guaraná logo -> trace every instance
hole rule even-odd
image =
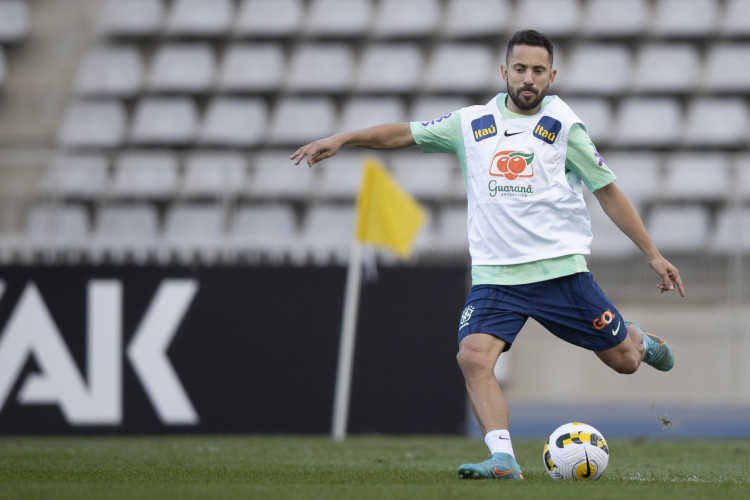
[[[504,177],[510,180],[514,180],[520,177],[525,178],[534,177],[533,166],[534,153],[525,153],[517,151],[501,151],[494,155],[489,172],[491,176]]]

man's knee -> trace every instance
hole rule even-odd
[[[457,362],[465,377],[484,372],[493,372],[495,364],[506,343],[496,338],[482,334],[478,334],[482,336],[473,336],[467,337],[461,342],[457,356]]]

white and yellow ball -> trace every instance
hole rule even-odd
[[[562,425],[550,434],[544,447],[543,459],[545,467],[549,475],[554,479],[596,480],[603,474],[607,466],[609,457],[609,449],[603,436],[598,430],[591,426],[583,423],[575,422]]]

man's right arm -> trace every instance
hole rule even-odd
[[[307,156],[307,166],[311,167],[318,162],[334,155],[344,146],[357,146],[373,150],[399,149],[416,145],[409,123],[390,123],[354,131],[340,133],[327,138],[314,141],[298,149],[290,158],[297,165]]]

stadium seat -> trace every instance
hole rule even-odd
[[[677,36],[694,37],[709,36],[713,34],[716,27],[718,14],[718,3],[714,0],[657,0],[654,9],[650,35],[657,37],[673,37]]]
[[[363,49],[356,77],[355,87],[358,92],[411,92],[417,89],[423,69],[423,59],[422,52],[418,45],[410,43],[400,43],[385,44],[373,43],[368,45]]]
[[[0,43],[14,43],[20,41],[28,36],[30,21],[30,10],[27,0],[3,0],[0,4]]]
[[[750,35],[750,25],[747,21],[750,17],[750,0],[727,0],[725,6],[724,13],[720,20],[719,33],[724,36],[746,36]]]
[[[373,30],[373,36],[384,38],[395,37],[421,37],[433,34],[438,29],[441,13],[441,6],[437,0],[380,0]]]
[[[394,123],[406,121],[405,107],[402,99],[395,97],[354,97],[345,101],[342,107],[340,123],[337,127],[338,130],[355,130],[365,128],[384,123]]]
[[[706,55],[706,62],[702,71],[703,79],[702,86],[705,91],[721,93],[726,92],[738,92],[745,93],[750,86],[750,43],[717,43],[710,46]]]
[[[615,44],[588,44],[576,45],[569,53],[565,75],[563,91],[569,93],[615,95],[620,96],[629,86],[631,57],[629,49],[625,45]]]
[[[33,254],[41,254],[44,260],[49,261],[61,260],[70,262],[79,260],[91,234],[91,225],[87,210],[83,205],[66,203],[60,204],[53,203],[51,204],[39,204],[32,207],[26,220],[24,229],[25,239],[28,246],[24,250]]]
[[[312,190],[316,196],[324,199],[339,198],[352,200],[356,197],[361,185],[363,161],[368,154],[363,151],[350,150],[343,151],[332,157],[327,159],[314,167],[320,171]]]
[[[735,172],[734,187],[738,192],[740,199],[744,201],[750,201],[750,154],[736,154],[732,162]]]
[[[449,38],[496,36],[505,30],[510,14],[510,6],[508,0],[450,0],[446,8],[443,36]]]
[[[635,151],[621,151],[608,152],[604,156],[604,161],[617,177],[616,184],[628,197],[637,208],[645,201],[659,197],[663,184],[661,158],[659,154],[649,150]]]
[[[307,211],[300,233],[299,246],[293,250],[292,257],[294,261],[299,262],[311,259],[312,263],[318,265],[335,264],[342,265],[347,262],[354,234],[355,206],[347,204],[348,205],[313,205]]]
[[[636,254],[638,249],[635,245],[614,223],[604,212],[601,206],[596,200],[588,199],[587,204],[588,210],[590,215],[593,238],[590,249],[593,258],[620,258]]]
[[[307,142],[333,134],[336,117],[336,110],[332,99],[320,97],[307,98],[295,97],[282,97],[277,102],[271,120],[267,139],[272,145],[301,146]]]
[[[198,142],[203,145],[242,147],[249,147],[257,145],[264,138],[268,113],[265,101],[255,98],[216,97],[209,102],[205,117],[199,136]]]
[[[686,121],[683,141],[685,145],[724,147],[740,146],[747,141],[748,137],[747,133],[750,120],[745,99],[737,97],[722,98],[701,97],[690,100],[686,114]]]
[[[466,194],[465,184],[456,156],[449,154],[434,154],[426,155],[415,149],[394,152],[387,161],[399,186],[416,198],[441,202],[464,198]]]
[[[142,90],[144,75],[144,66],[142,57],[136,46],[126,45],[112,45],[93,48],[87,53],[79,69],[75,86],[77,94],[95,96],[132,97]]]
[[[167,200],[175,196],[177,192],[179,175],[178,168],[178,161],[173,151],[163,150],[130,150],[121,153],[114,159],[114,169],[110,193],[111,198]]]
[[[680,106],[676,99],[667,97],[661,98],[646,98],[631,97],[620,100],[619,109],[616,119],[612,142],[618,145],[640,145],[646,147],[654,147],[667,146],[675,143],[679,139],[682,126],[682,119]]]
[[[255,155],[253,160],[254,166],[248,191],[251,198],[265,200],[303,200],[311,195],[314,182],[319,173],[319,168],[309,168],[304,161],[299,165],[294,165],[290,159],[288,150],[264,150]]]
[[[298,47],[293,53],[289,66],[289,71],[286,83],[286,90],[293,92],[340,92],[348,89],[352,81],[354,68],[354,54],[351,48],[343,44],[307,44]]]
[[[65,113],[59,130],[58,143],[64,147],[80,147],[109,148],[118,146],[123,142],[126,124],[126,112],[122,103],[114,100],[80,101],[71,102]]]
[[[359,37],[368,32],[372,17],[372,9],[371,0],[314,0],[311,4],[305,20],[304,32],[312,36],[319,36],[334,37],[338,36],[349,37]]]
[[[168,208],[165,217],[163,236],[162,260],[167,255],[183,264],[201,262],[210,264],[219,261],[224,255],[224,250],[226,242],[225,213],[225,208],[219,203],[197,204],[179,203]]]
[[[158,246],[159,234],[159,219],[155,205],[139,202],[131,204],[116,204],[101,206],[96,215],[92,237],[87,249],[87,253],[93,262],[98,263],[105,259],[118,264],[128,261],[132,261],[138,264],[144,264],[154,257]]]
[[[656,43],[643,45],[636,54],[631,84],[632,89],[638,92],[662,92],[671,94],[691,91],[696,87],[701,71],[701,65],[697,50],[693,44],[687,43]],[[676,78],[675,68],[679,68],[679,77]]]
[[[304,9],[303,2],[299,0],[243,0],[239,8],[234,29],[235,34],[242,37],[285,37],[295,35],[300,29],[302,24]]]
[[[603,98],[572,98],[566,100],[578,116],[584,123],[589,134],[594,143],[598,145],[606,145],[613,134],[612,123],[612,107],[609,101]]]
[[[234,211],[230,226],[229,235],[232,252],[239,255],[256,260],[261,257],[266,256],[270,258],[272,262],[279,262],[289,255],[292,249],[298,245],[298,236],[294,211],[290,205],[274,204],[267,205],[254,205],[240,206]]]
[[[443,208],[438,217],[433,239],[434,251],[444,255],[468,255],[467,214],[467,209],[465,205],[455,206],[450,206]]]
[[[101,34],[112,37],[127,36],[139,37],[155,35],[161,30],[165,12],[162,0],[107,0],[102,8],[98,22],[98,29]]]
[[[738,251],[744,254],[750,253],[750,208],[746,207],[725,207],[718,212],[713,232],[709,240],[710,244],[710,249],[715,252],[726,253],[733,253]]]
[[[439,97],[435,96],[418,96],[411,100],[412,104],[409,113],[409,121],[421,121],[425,122],[440,118],[472,104],[468,98],[460,96]]]
[[[108,186],[109,176],[109,162],[107,156],[103,154],[90,153],[80,154],[61,154],[52,159],[39,186],[39,194],[49,198],[98,200],[105,198]]]
[[[190,98],[180,97],[145,97],[138,101],[136,105],[130,131],[130,139],[134,144],[176,146],[185,145],[193,141],[197,130],[198,122],[197,110],[194,103]]]
[[[720,201],[726,198],[730,190],[729,162],[725,154],[720,152],[692,152],[688,153],[675,153],[668,155],[665,159],[665,177],[661,192],[662,196],[688,200]]]
[[[225,37],[234,16],[234,6],[232,0],[174,0],[166,20],[166,34],[173,36],[196,36],[200,37],[213,36]]]
[[[214,198],[218,199],[244,192],[247,181],[247,163],[243,155],[236,152],[216,151],[191,151],[184,160],[184,170],[180,190],[182,196],[188,198]]]
[[[495,90],[500,78],[500,69],[492,51],[486,44],[469,44],[447,43],[436,47],[428,61],[422,87],[429,92],[482,92],[491,89]]]
[[[538,30],[552,37],[562,37],[571,36],[577,33],[582,15],[578,0],[525,0],[517,4],[515,19],[512,25]]]
[[[616,1],[606,0],[589,0],[583,19],[583,25],[581,31],[586,37],[636,37],[642,34],[648,26],[649,20],[649,9],[648,0],[620,0]]]
[[[692,203],[691,204],[672,206],[656,206],[647,219],[646,226],[649,234],[656,245],[663,252],[699,252],[706,249],[708,242],[710,218],[706,208],[700,204]]]
[[[212,49],[208,44],[200,43],[177,43],[158,46],[148,77],[148,89],[155,92],[200,93],[207,91],[213,83],[216,63]]]
[[[238,44],[230,45],[225,51],[218,79],[218,87],[221,92],[264,92],[275,91],[281,86],[286,67],[284,53],[280,45],[269,43],[257,44]]]

